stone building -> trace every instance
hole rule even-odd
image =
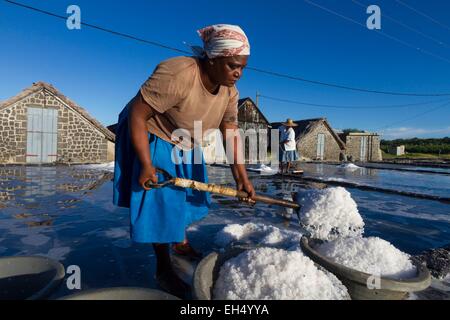
[[[0,104],[0,163],[36,164],[49,163],[100,163],[114,160],[114,145],[115,135],[93,118],[82,108],[61,93],[51,85],[43,82],[37,82],[17,95]]]
[[[340,161],[345,153],[345,144],[333,129],[325,118],[316,118],[297,121],[293,121],[299,126],[293,128],[296,134],[297,149],[302,160],[336,161]],[[283,124],[280,122],[276,122],[271,124],[273,128],[278,128]]]
[[[348,160],[353,161],[359,161],[363,162],[370,161],[382,161],[382,155],[380,147],[380,137],[377,133],[363,132],[349,132],[341,135],[342,139],[345,143],[346,147],[346,153]]]
[[[269,121],[267,119],[257,106],[252,99],[247,97],[239,100],[238,103],[238,120],[239,128],[245,130],[251,129],[260,130],[267,130],[270,125]]]
[[[245,141],[245,158],[248,163],[255,163],[266,162],[268,158],[267,152],[268,148],[268,142],[267,140],[270,128],[270,123],[251,98],[247,98],[239,99],[238,106],[238,127],[243,130],[245,135],[244,137]],[[257,136],[253,136],[255,132]]]
[[[243,98],[238,101],[238,125],[241,130],[243,130],[245,142],[245,161],[248,163],[253,163],[266,162],[268,158],[267,152],[268,148],[268,143],[267,139],[269,131],[270,125],[268,120],[255,104],[251,98]],[[203,139],[203,149],[206,163],[213,163],[217,162],[222,163],[226,161],[225,153],[221,135],[220,133],[216,132],[209,135]]]
[[[400,156],[405,155],[405,145],[401,145],[399,146],[390,146],[388,149],[388,153],[389,153],[396,156]]]

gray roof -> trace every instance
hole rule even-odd
[[[338,144],[340,145],[341,149],[345,149],[345,143],[341,139],[338,134],[334,131],[328,122],[326,118],[315,118],[313,119],[307,119],[294,121],[297,125],[297,127],[293,127],[296,135],[297,140],[301,138],[307,134],[311,131],[317,126],[323,123],[327,128],[335,139]],[[283,122],[273,122],[271,124],[274,129],[278,128],[282,126]]]
[[[243,106],[246,101],[248,101],[253,104],[256,109],[264,120],[269,126],[270,123],[265,116],[254,102],[251,98],[247,97],[245,98],[239,99],[238,104],[238,110]]]

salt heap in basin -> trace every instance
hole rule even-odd
[[[271,248],[260,248],[252,250],[248,250],[226,262],[222,267],[217,281],[214,288],[214,299],[225,300],[271,300],[275,299],[308,300],[341,300],[348,299],[348,293],[346,288],[335,276],[330,273],[319,270],[309,258],[299,251],[288,251]]]
[[[332,240],[340,237],[357,236],[361,236],[364,231],[364,223],[362,218],[359,213],[356,202],[352,198],[350,193],[344,187],[334,187],[317,190],[306,190],[298,192],[296,196],[297,202],[302,206],[299,215],[299,219],[301,224],[307,231],[311,233],[311,237],[323,240]]]
[[[398,280],[412,278],[416,276],[417,272],[417,268],[411,263],[409,255],[397,249],[393,245],[386,241],[377,237],[371,237],[365,238],[357,237],[355,238],[340,238],[331,242],[325,243],[315,248],[319,253],[329,258],[337,263],[356,270],[370,274]]]
[[[225,247],[233,241],[248,241],[256,244],[268,246],[275,246],[285,248],[289,248],[298,245],[302,236],[301,232],[280,229],[274,226],[262,224],[263,223],[247,223],[242,225],[238,224],[232,224],[228,225],[218,232],[216,236],[215,243],[221,247]]]

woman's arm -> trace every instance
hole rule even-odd
[[[248,178],[247,172],[244,163],[243,149],[242,142],[240,136],[237,131],[239,129],[237,125],[233,123],[229,122],[223,122],[220,127],[224,139],[225,145],[233,144],[233,157],[232,161],[231,168],[232,173],[237,185],[237,189],[241,191],[245,191],[249,194],[249,198],[252,199],[255,195],[255,191],[253,185]]]
[[[129,128],[131,140],[133,146],[141,165],[141,171],[139,179],[139,184],[146,190],[150,189],[144,186],[146,181],[150,180],[154,183],[157,183],[156,171],[152,164],[150,154],[149,148],[148,133],[146,125],[147,120],[151,118],[155,114],[151,106],[145,102],[140,92],[139,92],[132,101],[129,116]]]

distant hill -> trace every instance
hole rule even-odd
[[[366,131],[354,128],[346,128],[348,129],[344,129],[341,131],[345,134],[352,133],[363,133]]]
[[[394,147],[396,146],[405,145],[405,151],[408,153],[414,153],[445,154],[450,154],[450,137],[438,138],[423,139],[417,138],[407,139],[385,140],[381,140],[381,149],[386,152],[390,146]]]

